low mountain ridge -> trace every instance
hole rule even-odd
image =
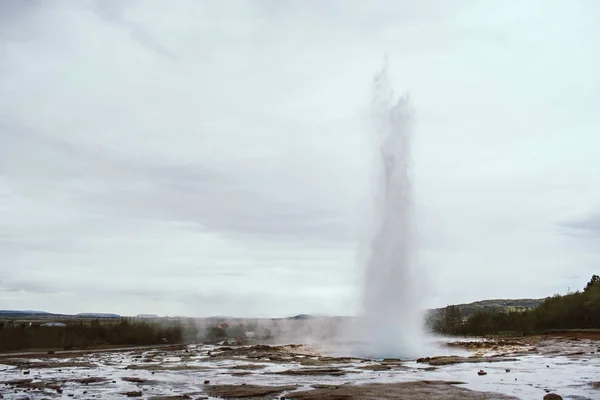
[[[462,317],[466,318],[479,311],[488,311],[492,310],[505,311],[515,311],[532,309],[540,305],[545,299],[491,299],[454,305],[459,309]],[[49,317],[76,318],[120,318],[120,315],[111,313],[81,313],[73,315],[65,314],[56,314],[43,311],[29,310],[0,310],[0,317],[24,318]],[[312,318],[312,316],[307,314],[300,314],[287,319],[301,320]],[[440,314],[446,307],[427,310],[432,314]],[[221,316],[208,319],[220,319],[225,320],[231,318]],[[154,318],[159,318],[153,315]]]
[[[31,310],[0,310],[0,318],[69,318],[120,318],[121,316],[117,314],[107,313],[81,313],[73,315],[69,314],[51,313],[45,311]]]
[[[462,317],[465,318],[470,316],[479,311],[490,311],[494,310],[499,311],[515,311],[532,309],[540,305],[546,298],[542,298],[540,299],[491,299],[478,301],[470,303],[457,304],[453,306],[458,308]],[[438,313],[444,310],[446,308],[437,308],[429,311],[433,313]]]

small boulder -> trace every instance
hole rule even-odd
[[[484,370],[479,370],[477,374],[480,376],[487,375],[487,372],[483,371]]]
[[[123,393],[122,394],[128,397],[142,397],[142,392],[140,391],[132,391]]]
[[[543,400],[563,400],[563,399],[560,395],[553,393],[548,393],[550,394],[546,394],[543,398]]]

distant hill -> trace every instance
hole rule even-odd
[[[15,317],[32,316],[53,315],[49,313],[44,311],[28,310],[0,310],[0,316],[7,317]]]
[[[297,320],[301,320],[308,319],[312,318],[312,316],[305,314],[301,314],[288,318],[290,319]]]
[[[534,308],[540,305],[545,299],[491,299],[456,305],[458,307],[463,318],[468,317],[479,311],[491,311],[493,310],[514,311],[530,309]],[[444,308],[431,309],[430,312],[435,313],[441,312]]]
[[[35,319],[44,318],[112,318],[120,318],[121,316],[117,314],[105,313],[80,313],[75,315],[48,313],[50,312],[31,310],[0,310],[0,318],[37,318]]]
[[[536,307],[542,303],[545,299],[491,299],[456,305],[459,309],[462,317],[466,318],[478,311],[485,311],[496,310],[513,311],[531,309]],[[121,318],[120,315],[112,313],[81,313],[73,315],[63,314],[54,314],[43,311],[31,310],[0,310],[0,318],[88,318]],[[300,320],[313,318],[311,315],[303,314],[285,318],[287,319]],[[444,308],[428,309],[429,314],[435,315],[442,312]],[[227,320],[233,318],[225,316],[214,316],[207,319],[212,320]],[[137,318],[158,318],[158,316],[151,314],[139,314]]]
[[[120,318],[121,316],[117,314],[107,313],[79,313],[75,315],[75,317],[86,318]]]

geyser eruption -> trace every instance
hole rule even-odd
[[[376,167],[377,191],[375,198],[375,230],[367,263],[364,299],[364,314],[365,330],[368,355],[372,357],[417,357],[422,349],[423,333],[422,313],[420,309],[414,255],[413,195],[411,180],[411,137],[412,119],[407,97],[394,98],[388,76],[387,63],[375,79],[374,84],[373,115],[375,119],[375,147],[378,151]]]

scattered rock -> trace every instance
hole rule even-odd
[[[174,365],[152,364],[133,364],[128,366],[124,369],[129,370],[136,370],[159,371],[206,371],[211,369],[205,366],[191,365]]]
[[[470,400],[479,400],[493,398],[499,400],[516,398],[498,394],[493,394],[473,391],[464,388],[453,386],[462,382],[429,381],[422,381],[418,382],[391,383],[387,384],[382,383],[361,385],[345,385],[325,387],[312,390],[305,390],[289,393],[282,398],[290,400],[356,400],[391,399],[416,400],[428,399],[445,400],[453,399]]]
[[[341,385],[321,384],[312,384],[311,387],[315,389],[335,389],[339,387]],[[347,382],[343,384],[344,385],[348,385],[352,383],[348,382]]]
[[[210,381],[209,380],[205,380],[204,383],[206,385],[210,384]]]
[[[258,370],[263,369],[267,366],[266,365],[256,364],[240,364],[242,365],[237,365],[230,367],[230,369],[237,370]]]
[[[23,370],[37,369],[56,368],[91,368],[97,365],[88,362],[72,361],[65,361],[61,362],[54,359],[46,361],[37,361],[33,362],[26,359],[3,359],[1,364],[7,365],[11,365]]]
[[[3,384],[12,386],[23,391],[38,390],[54,390],[58,393],[63,393],[59,385],[63,382],[57,381],[40,381],[34,382],[33,379],[16,379],[18,380],[13,380],[2,382],[0,384]]]
[[[512,371],[510,369],[506,369],[504,370],[508,373]]]
[[[285,375],[306,376],[322,375],[337,376],[342,376],[346,374],[354,371],[349,371],[338,368],[301,368],[299,369],[293,369],[275,372],[275,374]]]
[[[32,379],[18,379],[14,380],[11,380],[3,382],[2,383],[6,385],[19,386],[26,385],[32,382],[34,380]]]
[[[399,363],[404,362],[400,359],[396,358],[386,358],[381,361],[383,363]]]
[[[482,370],[480,370],[476,373],[480,376],[488,375],[486,374],[488,373]]]
[[[465,363],[499,362],[517,361],[519,360],[515,358],[499,357],[471,357],[449,356],[441,356],[437,357],[431,357],[421,358],[416,361],[419,363],[427,363],[430,365],[438,366]]]
[[[99,377],[88,377],[86,378],[85,378],[74,380],[74,382],[77,382],[82,384],[86,384],[101,383],[107,381],[107,378]]]
[[[23,372],[24,375],[28,375],[31,373],[29,372],[31,371],[27,370]]]
[[[352,357],[336,357],[326,356],[322,356],[317,358],[317,362],[318,361],[322,363],[334,363],[338,364],[343,363],[349,363],[369,361],[364,359]],[[395,362],[392,360],[396,360],[397,359],[393,359],[389,358],[391,359],[385,359],[381,362]],[[399,362],[402,360],[398,360]]]
[[[142,378],[136,377],[122,377],[121,380],[134,383],[146,383],[149,381],[147,380]]]
[[[543,400],[563,400],[563,399],[560,395],[553,393],[548,393],[550,394],[546,394],[543,398]]]
[[[273,362],[284,361],[289,361],[301,356],[312,355],[317,355],[306,350],[304,345],[297,345],[293,344],[282,346],[259,345],[235,347],[223,346],[211,351],[209,355],[211,357],[223,358],[240,357],[244,357],[252,359],[267,359]]]
[[[210,397],[218,397],[224,399],[251,398],[278,395],[284,392],[297,389],[297,386],[270,386],[248,385],[213,385],[206,388],[205,391]]]
[[[129,391],[131,392],[127,392],[121,393],[124,395],[128,397],[142,397],[142,392],[140,391]]]
[[[391,370],[392,368],[393,367],[389,365],[375,364],[371,364],[373,365],[369,365],[358,367],[358,369],[372,371],[380,371]]]
[[[581,352],[574,352],[566,354],[564,355],[568,357],[584,355],[587,353],[583,351],[579,351]]]

